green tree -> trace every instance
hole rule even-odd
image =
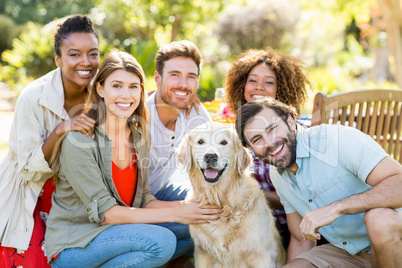
[[[155,89],[151,78],[155,69],[154,64],[155,53],[160,46],[172,41],[186,39],[195,43],[201,51],[203,58],[203,69],[205,66],[205,74],[201,73],[204,83],[200,83],[199,93],[202,100],[211,99],[215,90],[213,86],[217,84],[221,86],[221,77],[216,78],[218,71],[214,70],[210,71],[212,65],[221,59],[218,55],[220,46],[213,35],[217,14],[227,5],[228,0],[208,0],[204,1],[192,0],[152,0],[148,1],[140,0],[108,1],[104,0],[94,0],[96,8],[91,10],[91,14],[95,22],[101,29],[104,37],[116,46],[132,53],[143,67],[148,77],[147,89]],[[232,2],[242,2],[245,0],[232,0]]]
[[[0,9],[0,14],[4,14],[14,19],[17,24],[21,24],[30,21],[42,24],[45,24],[57,18],[63,17],[67,15],[80,13],[84,14],[88,13],[93,6],[92,1],[84,0],[1,0]]]
[[[152,0],[148,1],[136,0],[116,1],[94,0],[97,7],[93,11],[99,19],[104,21],[100,24],[109,25],[115,25],[122,32],[120,25],[123,27],[127,37],[126,41],[126,45],[134,44],[137,42],[146,41],[154,39],[159,44],[170,42],[179,39],[193,39],[209,30],[211,23],[215,20],[214,16],[224,7],[224,1],[218,0],[208,0],[204,1],[192,0]]]
[[[0,41],[0,54],[5,50],[11,48],[12,44],[12,40],[17,34],[17,28],[14,21],[10,18],[6,16],[2,15],[0,15],[0,27],[2,30]],[[1,61],[1,56],[0,59]]]
[[[20,91],[30,82],[44,74],[55,68],[53,53],[53,37],[51,32],[45,32],[40,28],[42,27],[30,22],[26,25],[28,29],[21,34],[19,38],[14,38],[12,45],[13,49],[4,51],[2,54],[2,59],[6,64],[1,67],[1,71],[0,80],[4,81],[14,89]]]
[[[284,51],[288,51],[292,48],[294,44],[291,38],[293,32],[299,16],[299,12],[289,1],[285,0],[278,1],[274,0],[258,0],[242,5],[228,5],[219,16],[217,29],[217,33],[221,41],[227,45],[233,54],[238,54],[251,48],[258,49],[263,49],[268,46]]]
[[[326,77],[333,76],[338,88],[316,88],[320,90],[340,90],[351,90],[361,87],[367,87],[396,86],[383,79],[389,78],[389,50],[387,46],[387,39],[390,35],[385,35],[383,24],[381,20],[380,9],[376,0],[369,0],[365,1],[355,0],[344,1],[340,0],[301,0],[297,3],[303,10],[300,24],[298,25],[297,36],[298,48],[295,55],[301,58],[314,68],[326,68]],[[315,69],[316,74],[324,72]]]
[[[365,0],[367,1],[353,0],[346,1],[342,0],[328,0],[324,1],[318,0],[300,0],[296,2],[303,11],[297,31],[297,37],[298,47],[302,48],[299,53],[302,58],[312,55],[313,58],[311,64],[316,66],[322,64],[326,64],[329,57],[333,56],[336,52],[341,51],[349,45],[345,43],[348,36],[344,34],[347,31],[355,37],[355,32],[351,32],[350,27],[354,24],[358,24],[362,22],[369,22],[371,18],[370,13],[370,8],[375,2],[375,0]]]

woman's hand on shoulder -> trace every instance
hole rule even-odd
[[[94,128],[95,124],[95,120],[83,114],[80,114],[62,122],[57,126],[59,132],[59,136],[70,131],[78,131],[84,134],[84,135],[91,136],[93,133]]]

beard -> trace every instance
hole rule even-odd
[[[173,88],[172,90],[168,91],[167,89],[163,89],[161,93],[161,98],[165,104],[166,104],[173,108],[180,109],[186,109],[190,106],[191,106],[195,97],[195,93],[194,95],[192,95],[192,91],[188,89],[181,89]],[[174,95],[173,90],[177,90],[183,92],[188,93],[189,95],[188,101],[181,100],[176,98]]]
[[[274,145],[270,147],[267,147],[263,154],[264,155],[257,155],[262,161],[270,165],[272,165],[278,168],[283,168],[283,169],[287,168],[296,161],[296,136],[294,133],[290,132],[286,138],[281,139],[274,143]],[[289,152],[282,157],[283,158],[276,159],[271,156],[271,152],[278,148],[282,143],[284,147],[282,150],[286,149],[285,146],[287,146]]]

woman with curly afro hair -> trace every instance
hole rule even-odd
[[[270,96],[286,104],[294,107],[300,113],[301,108],[305,101],[307,93],[307,88],[311,85],[303,71],[304,67],[302,61],[298,59],[288,55],[281,54],[270,47],[265,50],[249,50],[239,56],[232,65],[227,74],[224,85],[228,102],[231,112],[235,114],[241,106],[247,102],[255,100],[264,96]]]
[[[311,85],[303,71],[303,64],[300,60],[288,55],[284,55],[268,47],[266,50],[249,50],[242,54],[234,62],[229,70],[225,80],[225,86],[226,96],[230,110],[234,115],[244,103],[256,100],[268,96],[277,99],[285,104],[293,106],[299,114],[307,94],[307,88]],[[259,183],[273,211],[277,228],[282,238],[282,244],[286,250],[290,240],[290,235],[287,224],[285,212],[278,196],[269,176],[269,165],[257,158],[251,150],[250,151],[254,159],[254,177]]]

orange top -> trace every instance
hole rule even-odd
[[[135,194],[137,179],[137,171],[136,156],[134,153],[133,160],[129,166],[122,170],[112,161],[112,177],[118,193],[121,199],[127,206],[131,206],[134,198]]]
[[[134,153],[133,160],[129,166],[122,170],[112,161],[112,176],[115,186],[120,197],[125,204],[129,206],[132,204],[135,194],[137,179],[137,173],[136,156]],[[57,258],[59,254],[57,254],[52,257],[50,262]],[[48,180],[49,182],[52,180]]]

